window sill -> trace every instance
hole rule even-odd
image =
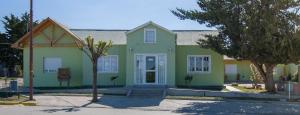
[[[118,74],[118,72],[97,72],[97,74]]]
[[[189,74],[211,74],[210,70],[209,72],[186,72]]]

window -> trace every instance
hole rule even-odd
[[[144,32],[144,42],[147,43],[155,43],[156,41],[156,30],[154,29],[145,29]]]
[[[235,64],[226,64],[225,67],[225,73],[228,74],[237,74],[237,65]]]
[[[188,56],[187,65],[188,63],[188,73],[195,72],[201,72],[205,73],[210,72],[211,63],[210,62],[210,56],[194,55],[192,56]]]
[[[43,62],[44,64],[44,72],[57,72],[58,70],[58,68],[62,67],[62,62],[61,58],[53,57],[48,57],[44,58]]]
[[[110,55],[106,56],[102,56],[102,57],[98,59],[97,68],[98,73],[117,73],[118,71],[118,56],[116,55]]]

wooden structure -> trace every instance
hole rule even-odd
[[[70,85],[70,78],[71,80],[70,72],[69,68],[59,68],[58,70],[58,74],[57,78],[60,83],[60,86],[62,86],[62,82],[67,82],[67,86],[69,87]]]

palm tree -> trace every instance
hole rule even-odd
[[[93,38],[90,36],[89,35],[86,39],[86,46],[81,49],[89,58],[91,60],[93,68],[93,81],[92,85],[93,89],[93,97],[92,102],[97,102],[97,84],[97,66],[98,58],[100,58],[102,56],[108,55],[107,54],[108,49],[112,47],[112,43],[110,40],[109,42],[101,41],[101,40],[94,44],[94,38]]]

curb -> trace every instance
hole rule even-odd
[[[0,105],[18,105],[31,106],[36,106],[37,105],[35,101],[25,101],[21,102],[11,101],[0,101]]]

